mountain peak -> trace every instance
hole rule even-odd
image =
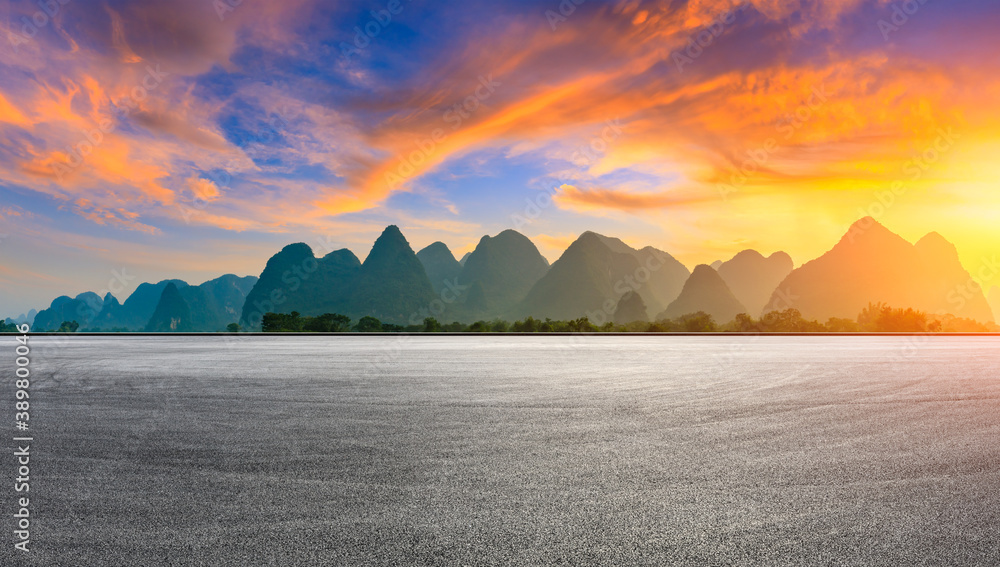
[[[753,249],[747,249],[741,251],[734,256],[730,261],[747,259],[760,260],[764,260],[765,258],[761,253]]]
[[[748,313],[756,315],[762,312],[778,284],[793,270],[794,266],[790,256],[783,252],[777,252],[766,258],[755,250],[744,250],[717,268],[717,272],[743,306],[748,309]]]
[[[442,242],[438,241],[431,244],[417,252],[416,256],[423,266],[436,294],[445,289],[447,283],[458,277],[461,272],[462,267],[447,246]]]
[[[950,242],[937,232],[930,232],[915,243],[917,249],[923,252],[932,254],[939,258],[958,258],[957,248]]]
[[[496,238],[503,236],[509,237],[514,236],[524,238],[528,238],[514,229],[506,229],[501,232],[497,234]]]
[[[313,252],[310,246],[304,243],[301,242],[297,243],[293,243],[285,246],[278,254],[299,254],[306,255],[304,254],[312,255]]]
[[[691,274],[689,281],[697,283],[704,281],[716,281],[714,280],[722,281],[717,271],[707,264],[699,264],[694,269]]]
[[[516,302],[524,298],[533,285],[548,271],[548,263],[541,255],[532,241],[521,233],[508,229],[492,237],[484,236],[463,265],[460,279],[464,285],[473,285],[478,282],[489,301],[483,302],[476,299],[480,306],[488,305],[490,312],[477,314],[477,316],[498,316],[514,306]]]
[[[368,264],[374,261],[389,261],[401,254],[407,256],[414,256],[415,260],[415,255],[409,243],[396,225],[389,225],[381,234],[375,242],[371,250],[364,263]]]
[[[427,246],[417,253],[418,257],[422,254],[430,254],[441,255],[446,254],[450,256],[454,259],[454,256],[447,245],[439,240]]]
[[[746,308],[736,297],[717,271],[709,265],[702,264],[695,267],[682,289],[680,296],[671,303],[664,312],[659,315],[658,319],[680,317],[687,314],[702,311],[710,314],[717,323],[724,324],[732,320],[737,314],[746,312]]]
[[[765,259],[774,262],[779,261],[793,267],[794,263],[789,254],[783,251],[778,251],[773,253]]]
[[[890,244],[911,246],[909,242],[890,230],[870,216],[866,216],[852,224],[846,233],[839,242],[837,247],[847,246],[851,246],[859,244],[866,245]]]
[[[572,243],[569,248],[575,248],[583,247],[589,249],[596,246],[607,247],[606,241],[606,237],[597,233],[590,231],[585,231]]]
[[[406,241],[405,237],[397,225],[388,225],[383,231],[380,236],[377,240],[389,239],[393,239],[399,241]]]

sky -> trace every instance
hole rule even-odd
[[[513,227],[533,240],[550,262],[587,229],[667,251],[689,266],[730,258],[742,249],[789,252],[798,266],[830,249],[856,220],[869,215],[912,242],[934,230],[955,244],[968,271],[980,274],[1000,252],[1000,5],[994,0],[847,0],[507,1],[153,0],[145,1],[0,1],[0,315],[45,308],[56,296],[111,289],[121,299],[140,282],[179,278],[195,284],[228,273],[257,276],[268,258],[290,242],[306,242],[320,255],[346,246],[363,259],[386,224],[397,224],[416,250],[440,239],[460,258],[485,235]]]

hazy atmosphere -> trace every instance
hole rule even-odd
[[[385,225],[398,224],[416,250],[440,239],[460,258],[483,237],[512,227],[530,238],[551,263],[587,229],[668,252],[692,269],[752,248],[766,255],[783,250],[799,265],[831,248],[851,223],[869,214],[912,243],[934,230],[955,244],[970,273],[1000,252],[996,195],[1000,77],[996,52],[1000,11],[992,0],[929,2],[774,0],[729,1],[447,2],[250,2],[189,0],[170,2],[49,2],[48,12],[27,0],[3,2],[0,25],[0,280],[0,315],[45,308],[54,297],[104,289],[117,272],[134,274],[123,290],[173,277],[197,284],[227,273],[258,276],[265,260],[287,243],[323,241],[363,259]]]

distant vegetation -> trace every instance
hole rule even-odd
[[[384,323],[373,317],[365,316],[355,324],[345,315],[329,313],[315,317],[303,317],[297,312],[286,314],[266,313],[263,318],[262,332],[407,332],[411,333],[462,332],[528,333],[675,332],[693,333],[704,332],[778,333],[923,332],[929,333],[950,332],[986,332],[999,330],[995,326],[989,327],[973,320],[960,318],[950,315],[931,315],[911,308],[901,309],[880,303],[868,305],[855,319],[829,318],[826,323],[805,319],[797,309],[769,312],[758,320],[742,312],[726,325],[717,324],[711,315],[704,312],[695,312],[671,319],[662,319],[654,322],[638,321],[622,324],[608,322],[600,326],[594,324],[586,317],[566,321],[528,317],[512,323],[501,319],[483,320],[468,324],[457,322],[442,324],[432,317],[425,318],[422,324],[405,326]]]

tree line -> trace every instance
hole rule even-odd
[[[383,322],[369,315],[355,322],[346,315],[331,313],[310,317],[294,311],[288,314],[267,312],[262,319],[262,332],[314,332],[327,333],[350,332],[465,332],[526,333],[647,332],[732,332],[755,333],[790,332],[799,333],[902,332],[932,333],[949,332],[988,332],[998,330],[973,320],[948,314],[934,315],[910,308],[895,308],[883,303],[869,303],[854,320],[843,318],[830,318],[825,323],[806,319],[795,308],[770,312],[757,319],[743,312],[730,322],[719,325],[710,314],[700,311],[672,319],[664,319],[652,322],[637,321],[626,324],[606,323],[600,326],[594,324],[586,317],[566,321],[528,317],[512,322],[501,319],[482,320],[467,324],[459,322],[442,323],[431,317],[425,318],[422,324],[404,326]],[[80,330],[77,321],[64,321],[55,332],[74,333]],[[0,333],[17,333],[16,325],[0,321]],[[237,323],[228,324],[227,331],[233,333],[243,330]],[[97,332],[101,329],[82,329]],[[123,331],[113,328],[111,332]]]
[[[743,312],[730,322],[719,325],[710,314],[700,311],[672,319],[664,319],[652,322],[638,321],[626,324],[606,323],[598,327],[586,317],[565,321],[528,317],[512,322],[501,319],[483,320],[468,324],[458,322],[442,323],[431,317],[425,318],[422,324],[403,326],[381,322],[376,317],[365,316],[355,323],[345,315],[330,313],[314,317],[303,316],[297,312],[286,314],[268,313],[263,316],[261,331],[266,332],[466,332],[524,333],[637,332],[728,332],[761,333],[784,332],[807,333],[894,332],[987,332],[992,329],[974,320],[947,315],[932,315],[910,308],[894,308],[883,303],[871,303],[861,311],[856,319],[830,318],[825,323],[807,319],[795,308],[770,312],[757,319]],[[239,327],[234,324],[229,327],[230,332],[240,331]]]

